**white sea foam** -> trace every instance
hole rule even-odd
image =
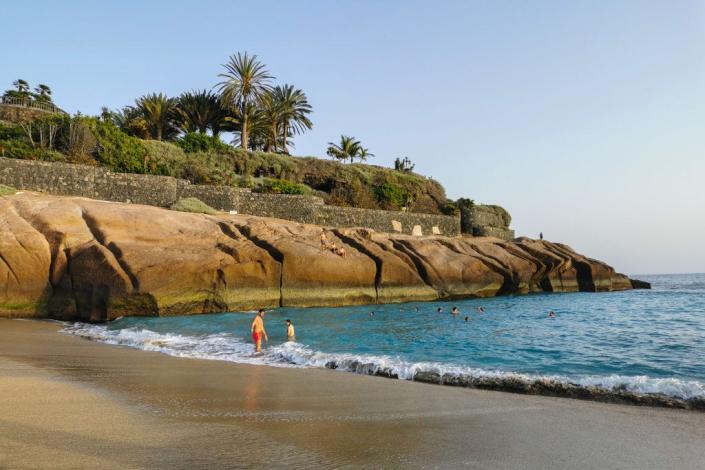
[[[263,355],[253,355],[252,345],[228,333],[193,336],[157,332],[139,328],[109,329],[105,326],[79,323],[65,325],[63,332],[110,344],[126,346],[173,356],[285,367],[326,367],[363,374],[381,373],[410,381],[419,373],[434,373],[442,377],[467,377],[475,379],[494,379],[518,381],[528,383],[539,381],[548,381],[578,385],[584,387],[594,387],[611,391],[623,391],[641,394],[658,394],[682,399],[705,398],[705,384],[698,381],[640,376],[611,375],[607,376],[579,376],[537,375],[459,366],[434,362],[410,362],[397,357],[378,355],[321,352],[295,342],[289,342],[265,349]]]

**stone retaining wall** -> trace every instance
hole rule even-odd
[[[507,240],[513,239],[515,235],[513,230],[509,228],[511,221],[511,216],[506,210],[499,206],[493,205],[475,205],[470,208],[465,208],[461,210],[461,228],[462,232],[475,236],[491,236]]]
[[[218,186],[191,185],[188,181],[165,176],[114,173],[102,167],[61,163],[0,158],[0,183],[17,188],[67,196],[80,196],[96,199],[168,207],[181,198],[194,197],[219,210],[265,217],[280,218],[293,221],[341,228],[350,227],[364,227],[383,232],[395,232],[419,235],[441,234],[448,236],[460,235],[460,218],[440,215],[327,206],[320,197],[254,193],[247,189]]]
[[[399,212],[330,206],[321,206],[317,212],[316,224],[325,226],[346,227],[368,227],[380,232],[401,233],[407,233],[419,235],[430,235],[434,234],[453,235],[460,233],[460,218],[441,215]]]
[[[15,123],[34,120],[51,114],[49,112],[34,108],[11,105],[0,103],[0,121],[6,121]]]

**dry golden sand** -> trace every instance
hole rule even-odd
[[[57,333],[59,324],[0,319],[0,468],[230,468],[265,467],[313,468],[317,467],[428,468],[702,468],[705,461],[705,413],[634,407],[445,387],[363,376],[325,370],[285,369],[176,358],[136,350],[104,345]]]

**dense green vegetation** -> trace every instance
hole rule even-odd
[[[46,114],[42,117],[0,124],[0,157],[102,165],[114,171],[172,176],[186,179],[196,184],[215,184],[250,188],[254,191],[287,194],[312,194],[323,198],[328,204],[367,208],[453,214],[458,212],[458,205],[447,199],[443,188],[438,182],[413,173],[413,164],[406,158],[395,161],[395,169],[355,163],[356,159],[362,162],[374,155],[353,137],[341,135],[339,143],[330,142],[326,152],[334,161],[308,157],[293,157],[289,155],[293,137],[312,128],[311,107],[304,92],[290,84],[274,85],[274,78],[256,56],[238,53],[228,59],[214,92],[206,90],[188,91],[175,98],[161,93],[147,94],[137,99],[134,104],[115,110],[103,109],[100,116]],[[26,80],[18,80],[3,95],[52,102],[52,91],[45,85],[39,85],[32,93]],[[235,135],[231,145],[221,141],[222,135]]]

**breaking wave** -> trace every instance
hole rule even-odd
[[[671,407],[705,409],[705,384],[698,381],[642,376],[612,375],[587,375],[579,376],[537,375],[459,366],[435,362],[409,362],[395,356],[322,352],[295,342],[289,342],[267,348],[262,355],[252,355],[252,345],[228,333],[223,333],[194,336],[156,332],[142,328],[110,329],[103,325],[74,323],[65,325],[63,332],[92,340],[180,357],[282,367],[313,367],[334,369],[362,374],[449,385],[523,393],[570,397]]]

